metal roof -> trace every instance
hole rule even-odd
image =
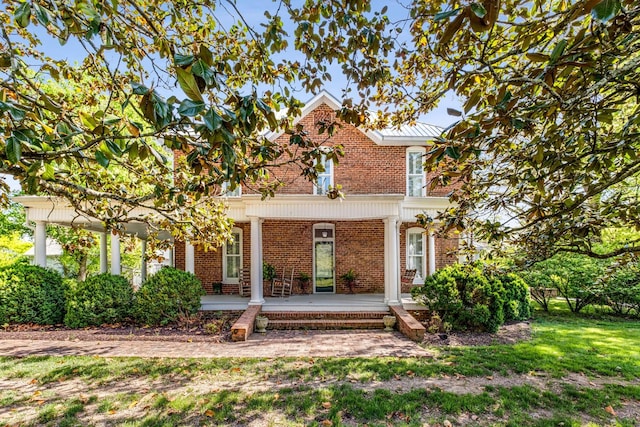
[[[434,138],[439,136],[443,132],[444,128],[434,125],[419,122],[414,124],[405,124],[400,126],[400,128],[386,128],[377,131],[384,138],[407,137],[415,137]]]

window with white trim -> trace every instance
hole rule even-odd
[[[407,172],[407,196],[414,197],[422,197],[426,196],[426,184],[425,173],[423,165],[423,158],[425,154],[425,149],[421,147],[417,148],[409,148],[407,151],[407,164],[406,168]]]
[[[406,241],[406,269],[411,270],[416,269],[416,274],[415,279],[417,282],[421,282],[425,276],[425,256],[426,252],[425,247],[425,230],[421,228],[411,228],[407,230]]]
[[[237,185],[233,191],[229,188],[230,186],[228,182],[223,182],[222,187],[222,195],[226,197],[241,197],[241,191],[242,189],[240,184],[237,184]]]
[[[242,230],[238,228],[233,228],[232,233],[232,240],[226,242],[223,249],[223,279],[224,283],[235,284],[239,282],[240,272],[242,268]]]
[[[322,158],[322,162],[324,167],[324,171],[318,172],[318,177],[317,182],[314,186],[314,194],[319,195],[327,195],[330,186],[333,186],[333,173],[334,169],[332,160],[327,158],[323,154]]]

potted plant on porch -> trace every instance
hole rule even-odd
[[[340,277],[345,283],[349,289],[349,293],[353,294],[354,292],[356,283],[359,276],[360,275],[351,268],[347,272],[340,276]]]
[[[308,293],[307,288],[311,280],[311,276],[307,273],[301,272],[298,277],[298,281],[301,291],[304,295]]]

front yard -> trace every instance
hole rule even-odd
[[[557,312],[550,314],[536,313],[532,340],[515,344],[472,347],[433,347],[436,358],[366,358],[214,359],[163,359],[76,357],[0,358],[0,425],[130,425],[134,426],[215,425],[261,426],[332,425],[502,425],[523,426],[640,425],[640,322],[576,317]]]

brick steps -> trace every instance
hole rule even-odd
[[[301,319],[279,320],[270,320],[267,329],[276,330],[311,329],[318,330],[345,329],[384,329],[383,319]]]
[[[262,311],[262,314],[270,320],[312,320],[322,320],[326,321],[339,320],[377,319],[381,321],[384,316],[391,314],[387,311],[363,312],[325,312],[309,311],[269,312]]]

